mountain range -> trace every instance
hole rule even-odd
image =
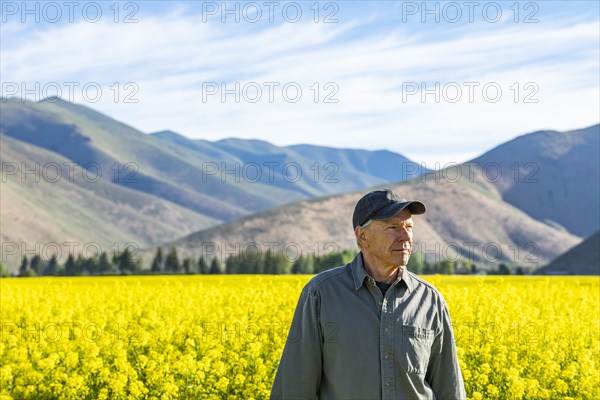
[[[0,129],[2,170],[1,213],[3,261],[13,266],[28,248],[54,248],[56,243],[66,251],[65,242],[76,242],[80,250],[87,244],[107,251],[128,242],[139,248],[175,239],[189,233],[265,209],[308,198],[360,189],[393,180],[401,180],[420,167],[403,156],[386,150],[370,151],[303,145],[282,147],[258,140],[227,139],[214,142],[190,139],[170,131],[147,134],[85,106],[52,97],[36,103],[13,98],[1,98]],[[403,164],[408,168],[395,168]]]
[[[494,184],[501,194],[503,200],[527,213],[534,218],[549,223],[557,223],[578,236],[586,237],[597,231],[600,223],[600,126],[596,125],[591,127],[567,132],[547,131],[540,131],[518,137],[497,147],[470,162],[488,169],[487,175],[489,180],[497,180]],[[503,174],[495,174],[499,170]]]
[[[532,270],[542,266],[580,242],[586,236],[600,227],[599,210],[600,198],[598,188],[600,165],[599,148],[600,125],[568,132],[542,131],[523,135],[497,147],[470,161],[438,171],[426,173],[403,182],[390,183],[380,187],[390,187],[405,197],[423,200],[430,209],[423,217],[416,217],[416,248],[431,262],[447,258],[456,260],[470,259],[483,264],[496,264],[500,262],[524,266]],[[350,221],[354,205],[364,191],[302,201],[272,209],[191,234],[165,245],[176,248],[185,256],[217,256],[223,259],[234,249],[255,246],[266,250],[275,243],[282,249],[297,249],[306,254],[322,254],[328,251],[355,247]]]
[[[370,187],[392,187],[406,197],[421,198],[428,206],[428,212],[417,220],[416,237],[420,252],[431,260],[441,257],[469,257],[480,263],[506,262],[537,267],[579,243],[584,237],[600,229],[599,212],[599,125],[569,132],[541,131],[522,135],[468,162],[439,171],[427,171],[402,155],[385,150],[373,151],[307,145],[277,146],[261,140],[227,139],[217,141],[193,140],[169,130],[147,134],[85,106],[51,98],[36,103],[2,97],[0,120],[2,187],[0,193],[2,260],[14,268],[21,254],[35,248],[68,248],[65,242],[106,250],[132,243],[148,258],[157,245],[176,246],[182,255],[202,255],[210,251],[227,253],[253,243],[274,243],[315,253],[355,247],[349,220],[354,203]]]

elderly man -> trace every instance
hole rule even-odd
[[[334,399],[338,400],[409,399],[465,399],[466,395],[459,365],[449,313],[444,299],[435,288],[406,269],[411,252],[413,235],[413,215],[423,214],[426,210],[424,204],[419,201],[407,201],[390,190],[377,190],[367,194],[357,202],[353,216],[353,227],[360,252],[351,263],[316,275],[304,288],[300,297],[271,392],[271,399]]]

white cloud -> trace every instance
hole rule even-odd
[[[571,129],[599,121],[598,79],[599,57],[598,20],[565,25],[559,21],[529,25],[499,24],[492,29],[475,24],[450,30],[436,40],[425,39],[422,31],[411,32],[407,27],[368,30],[375,18],[350,20],[337,24],[275,24],[262,27],[240,24],[201,23],[198,15],[179,10],[163,16],[142,18],[138,24],[89,23],[81,22],[14,36],[17,28],[3,29],[3,35],[11,34],[10,44],[3,46],[1,70],[3,82],[99,82],[104,86],[102,100],[90,106],[147,132],[169,128],[191,137],[214,139],[231,136],[269,140],[277,144],[312,143],[344,147],[389,148],[420,161],[463,161],[523,132],[544,128]],[[243,100],[237,104],[229,94],[224,104],[215,95],[202,102],[202,82],[226,82],[228,88],[256,81],[263,90],[262,101],[253,104]],[[456,81],[463,89],[463,97],[455,105],[442,98],[437,104],[429,94],[422,103],[419,93],[403,99],[401,88],[405,82],[427,82],[427,88]],[[114,82],[135,82],[139,88],[137,104],[116,103],[108,87]],[[297,103],[286,102],[280,88],[287,82],[296,82],[302,89],[302,99]],[[488,82],[502,87],[502,96],[496,104],[485,100],[480,88]],[[325,104],[322,97],[333,93],[336,86],[324,87],[327,82],[333,82],[340,90],[332,97],[340,101],[336,104]],[[479,82],[473,102],[466,101],[468,89],[463,82]],[[268,101],[268,87],[264,82],[279,82],[273,103]],[[540,101],[536,104],[524,103],[523,96],[529,94]],[[315,104],[313,85],[317,81],[321,100]],[[517,103],[513,97],[518,86],[520,97]],[[423,145],[431,147],[431,152],[423,151]],[[80,96],[74,100],[86,102]]]

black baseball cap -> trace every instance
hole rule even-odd
[[[353,228],[364,224],[371,219],[376,220],[384,220],[394,216],[407,207],[411,214],[415,215],[424,214],[426,211],[426,207],[421,201],[415,200],[407,200],[401,197],[388,188],[383,190],[377,190],[369,192],[358,201],[355,207],[353,215]]]

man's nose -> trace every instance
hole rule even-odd
[[[408,228],[401,228],[398,230],[398,234],[397,239],[401,241],[410,239],[410,235],[409,230]]]

